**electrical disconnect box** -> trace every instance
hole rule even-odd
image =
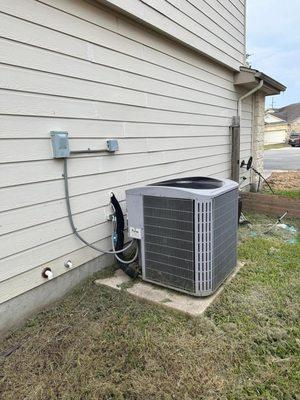
[[[60,131],[52,131],[50,133],[52,141],[53,155],[54,158],[65,158],[70,156],[68,132]]]

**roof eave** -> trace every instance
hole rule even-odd
[[[266,96],[272,95],[276,95],[286,90],[286,86],[275,80],[269,76],[260,71],[250,68],[245,67],[241,67],[239,72],[235,75],[234,85],[246,88],[250,90],[251,89],[258,85],[262,79],[264,83],[261,90]]]

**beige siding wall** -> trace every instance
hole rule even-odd
[[[129,0],[98,0],[100,3],[115,7],[164,32],[191,47],[234,69],[239,70],[240,65],[244,64],[245,48],[245,0]]]
[[[0,173],[1,177],[0,200],[0,303],[44,283],[41,273],[44,267],[51,266],[56,277],[66,272],[63,262],[71,258],[75,267],[98,256],[93,250],[87,248],[71,234],[65,206],[62,176],[62,161],[53,159],[49,134],[50,130],[65,130],[69,132],[72,150],[87,148],[104,148],[105,140],[110,137],[119,139],[120,151],[115,155],[74,156],[69,162],[70,190],[75,223],[82,235],[90,242],[109,248],[111,227],[105,216],[109,209],[109,194],[112,189],[125,207],[125,189],[174,176],[203,175],[229,178],[230,164],[230,140],[228,128],[236,111],[237,94],[233,85],[233,72],[176,43],[104,9],[79,0],[16,0],[9,2],[2,0],[0,4],[0,46],[0,108],[1,120]],[[251,146],[252,105],[249,99],[244,103],[241,157],[249,157]]]

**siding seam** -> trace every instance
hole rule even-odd
[[[167,98],[198,104],[209,105],[216,107],[221,108],[232,110],[236,110],[236,106],[232,107],[221,106],[206,102],[202,102],[194,100],[190,100],[187,98],[181,97],[183,98],[166,95],[156,92],[147,91],[139,89],[135,89],[128,87],[120,85],[97,81],[91,79],[87,79],[81,78],[71,75],[65,75],[61,73],[51,72],[39,69],[31,68],[22,66],[15,64],[0,63],[0,65],[7,66],[11,66],[18,69],[27,71],[35,71],[50,75],[57,76],[65,77],[70,79],[74,79],[85,82],[89,82],[97,84],[125,89],[134,92],[149,94],[162,97]],[[202,91],[184,86],[175,84],[166,81],[162,81],[174,86],[179,87],[183,87],[194,91],[200,94],[204,93],[212,96],[231,101],[237,103],[234,99],[215,94],[211,92]],[[45,92],[34,92],[26,91],[22,89],[16,90],[18,89],[1,88],[1,90],[5,90],[20,91],[31,93],[38,93],[48,95],[52,95]],[[83,99],[85,100],[90,98],[88,98],[70,97],[72,98]],[[124,104],[126,103],[112,102],[118,104]],[[149,78],[159,82],[160,80]],[[104,102],[110,103],[108,100]],[[69,97],[67,96],[61,96],[64,97]],[[128,105],[133,105],[129,103]]]
[[[184,76],[191,77],[194,79],[207,83],[207,81],[195,77],[181,72],[165,66],[161,64],[158,64],[142,58],[123,52],[113,49],[107,46],[102,45],[92,42],[88,41],[77,36],[71,35],[66,33],[35,22],[30,21],[15,15],[0,11],[0,13],[8,16],[14,19],[19,19],[29,24],[38,26],[43,28],[49,30],[85,43],[90,43],[98,47],[111,50],[112,51],[126,56],[146,63],[152,65],[168,70],[175,72]],[[136,42],[143,46],[155,51],[168,57],[175,59],[180,62],[184,64],[189,65],[201,71],[203,71],[210,75],[215,76],[227,82],[232,83],[232,80],[227,79],[222,76],[200,67],[194,64],[189,63],[162,51],[155,48],[147,45],[142,42]],[[106,64],[97,63],[86,58],[82,58],[77,56],[73,56],[46,48],[34,45],[5,37],[6,36],[0,36],[3,39],[23,44],[31,47],[43,49],[51,52],[64,55],[64,56],[82,60],[100,65],[106,66]],[[122,71],[135,74],[137,73],[111,66],[108,67]],[[209,84],[220,87],[224,89],[224,87],[212,83]],[[139,74],[138,75],[148,77],[150,76]],[[126,37],[126,39],[131,40],[131,39]],[[207,58],[205,55],[202,57]],[[233,90],[230,92],[235,93]]]
[[[228,120],[231,116],[221,116],[217,114],[211,114],[199,113],[184,111],[154,107],[151,107],[147,105],[141,105],[143,106],[127,103],[122,103],[110,101],[97,100],[93,99],[79,98],[70,96],[66,96],[55,94],[28,91],[20,89],[21,90],[13,89],[1,88],[0,91],[14,93],[18,94],[22,93],[27,94],[34,96],[50,97],[54,97],[71,100],[78,100],[84,102],[98,103],[118,105],[122,105],[128,107],[166,112],[180,114],[193,115],[200,116],[215,117],[224,119]],[[105,119],[99,118],[87,118],[94,120],[99,120],[103,121]],[[252,118],[243,118],[243,120],[252,120]],[[219,106],[213,106],[215,107],[227,109],[227,108]],[[10,115],[5,113],[0,113],[0,115]],[[122,119],[123,122],[132,122],[130,121],[125,121]],[[233,110],[235,109],[228,108],[228,110]],[[119,120],[110,120],[113,121],[121,121]],[[63,118],[68,118],[64,116]]]

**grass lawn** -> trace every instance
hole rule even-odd
[[[285,197],[287,197],[293,199],[300,199],[300,189],[275,189],[277,188],[273,189],[275,195],[279,195]],[[266,185],[264,185],[262,191],[261,191],[262,193],[270,195],[273,194],[270,190]]]
[[[21,346],[8,357],[0,357],[0,398],[4,400],[49,399],[81,400],[86,399],[134,399],[138,400],[163,399],[194,400],[237,399],[274,399],[291,400],[300,398],[300,327],[299,323],[300,245],[287,243],[277,235],[253,237],[245,234],[240,237],[239,257],[245,264],[232,282],[228,285],[214,304],[203,317],[193,318],[153,305],[140,302],[123,291],[119,292],[92,284],[95,276],[83,283],[61,301],[36,316],[0,344],[0,352],[16,345]]]
[[[282,196],[296,199],[300,199],[300,189],[298,190],[287,189],[285,190],[275,190],[275,194],[277,195],[281,195]]]

